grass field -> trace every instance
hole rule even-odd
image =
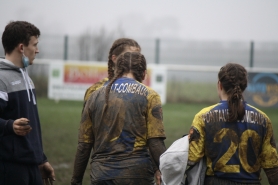
[[[56,177],[56,185],[66,185],[70,184],[71,174],[72,176],[73,165],[76,149],[79,123],[83,103],[79,101],[63,101],[57,102],[43,98],[39,98],[38,101],[39,111],[41,120],[43,137],[44,149],[49,161],[55,169]],[[188,133],[193,117],[199,110],[208,105],[209,104],[167,104],[163,106],[164,116],[164,122],[167,138],[165,141],[167,147],[175,140]],[[276,143],[278,143],[278,118],[277,109],[261,109],[268,114],[272,121],[276,138]],[[83,184],[85,185],[89,184],[89,165],[83,178],[84,179]],[[262,173],[263,178],[262,183],[264,185],[268,184],[265,175]]]

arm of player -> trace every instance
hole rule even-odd
[[[159,185],[161,184],[161,174],[159,170],[159,158],[162,153],[166,151],[166,148],[164,143],[165,135],[163,123],[163,114],[160,97],[156,92],[151,90],[150,92],[149,90],[148,101],[148,112],[146,117],[147,125],[147,131],[148,129],[147,136],[147,142],[150,152],[152,159],[153,166],[155,166],[154,169],[158,168],[155,172],[155,176],[156,184]]]
[[[205,136],[204,127],[204,123],[202,117],[202,113],[201,115],[200,112],[196,114],[193,120],[189,133],[188,137],[189,139],[189,144],[188,161],[187,165],[192,166],[194,165],[202,159],[204,155]]]
[[[268,179],[269,184],[272,185],[277,185],[278,179],[278,167],[273,167],[275,168],[264,169],[266,175]]]
[[[155,173],[158,169],[159,170],[150,152],[151,161],[152,161],[153,170]]]
[[[267,129],[266,136],[263,143],[262,148],[261,160],[261,165],[265,172],[268,179],[270,185],[277,185],[278,179],[278,156],[276,148],[276,144],[275,139],[273,133],[273,128],[271,122],[271,121],[267,116]]]
[[[166,148],[164,142],[164,138],[150,138],[152,139],[148,139],[148,144],[151,155],[153,160],[156,165],[157,169],[159,166],[159,158],[163,152],[164,153],[166,150]]]
[[[72,185],[81,185],[82,183],[83,178],[85,170],[87,166],[91,151],[93,147],[93,139],[92,122],[89,115],[90,115],[90,108],[92,105],[94,101],[92,99],[94,96],[88,100],[82,113],[79,130],[78,142],[77,151],[75,157],[74,168],[72,177],[71,182]]]
[[[164,138],[152,138],[147,140],[148,142],[149,149],[151,154],[153,165],[154,166],[155,164],[155,176],[156,184],[159,185],[160,185],[161,181],[161,174],[159,170],[159,159],[162,153],[163,153],[167,150],[166,149],[164,142]]]
[[[82,185],[82,182],[85,170],[87,166],[90,155],[92,148],[93,144],[89,143],[87,143],[79,142],[78,145],[76,154],[75,158],[74,167],[73,173],[71,181],[71,185]]]

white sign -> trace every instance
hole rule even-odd
[[[48,98],[58,100],[84,100],[84,96],[87,89],[93,84],[99,81],[108,76],[107,71],[107,63],[92,62],[88,62],[84,63],[80,62],[59,62],[55,61],[50,63],[49,72]],[[155,90],[159,94],[161,98],[162,104],[166,104],[166,89],[167,75],[167,71],[165,66],[152,64],[148,64],[147,77],[143,83]]]

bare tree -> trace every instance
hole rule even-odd
[[[84,60],[86,61],[91,60],[90,55],[91,57],[92,49],[91,43],[92,37],[93,36],[91,36],[89,31],[87,29],[87,31],[80,35],[79,39],[78,40],[79,47],[80,49],[80,53],[79,58],[80,60]]]
[[[94,52],[93,53],[93,58],[97,61],[104,61],[107,54],[109,50],[109,46],[111,45],[111,40],[113,40],[113,33],[108,33],[104,27],[102,27],[98,33],[96,33],[93,35],[92,44]]]
[[[114,40],[120,37],[124,37],[124,32],[119,25],[118,28],[110,32],[109,33],[105,27],[101,27],[98,32],[94,32],[92,33],[88,31],[84,33],[80,36],[78,42],[79,40],[80,56],[80,60],[85,60],[106,61],[107,59],[107,54]]]

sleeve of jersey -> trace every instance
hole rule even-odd
[[[267,118],[267,123],[266,125],[267,129],[265,138],[263,142],[262,148],[262,152],[260,156],[261,160],[261,164],[262,168],[269,168],[278,167],[278,156],[276,148],[276,145],[273,133],[273,130],[271,122],[269,118]]]
[[[149,90],[150,94],[148,95],[148,99],[147,122],[147,139],[160,137],[161,138],[166,138],[163,123],[163,115],[161,102],[160,97],[157,93],[150,91]]]
[[[105,78],[100,81],[94,84],[87,89],[84,96],[84,101],[87,101],[92,93],[101,87],[105,85],[104,84],[108,81],[108,78]]]
[[[86,104],[82,113],[80,124],[79,131],[79,137],[78,141],[80,142],[89,143],[93,143],[93,135],[92,126],[92,122],[90,118],[90,108],[94,102],[93,99],[96,96],[93,96],[89,98],[87,103]]]
[[[188,160],[191,162],[199,162],[204,155],[205,136],[204,127],[204,122],[202,118],[202,113],[200,112],[197,114],[196,114],[193,120],[189,135],[190,139],[189,147],[189,151]]]
[[[6,89],[6,85],[0,80],[0,136],[13,133],[13,124],[14,120],[6,120],[2,118],[3,113],[7,105],[8,99],[8,94]]]

